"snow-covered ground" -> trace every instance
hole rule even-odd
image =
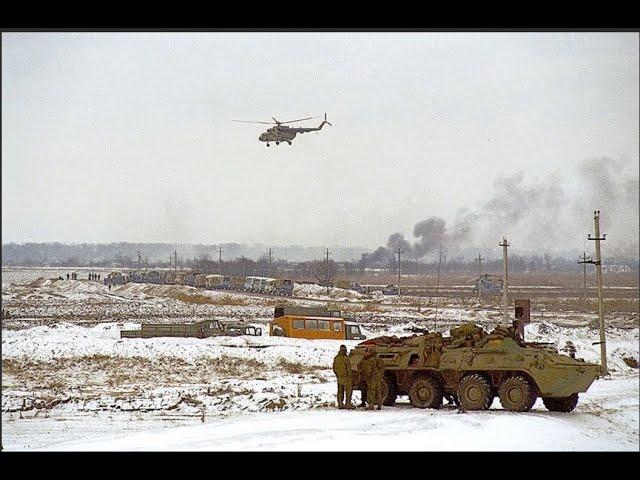
[[[3,447],[8,450],[37,449],[60,451],[70,450],[77,451],[195,450],[222,451],[242,450],[257,451],[359,450],[480,451],[504,450],[509,451],[638,451],[638,376],[597,381],[582,398],[577,410],[570,414],[547,412],[539,401],[530,413],[506,413],[494,405],[489,411],[460,413],[454,408],[448,407],[435,411],[414,409],[406,402],[378,411],[340,411],[333,409],[320,409],[312,411],[277,411],[265,413],[252,413],[199,420],[153,418],[145,420],[140,416],[107,414],[103,412],[61,420],[54,417],[24,420],[11,419],[3,422]]]
[[[109,289],[96,282],[24,278],[22,282],[7,281],[3,275],[2,301],[15,315],[2,323],[2,447],[6,449],[117,450],[157,449],[164,450],[339,450],[638,450],[638,369],[628,365],[638,360],[638,317],[614,322],[607,328],[609,377],[595,382],[571,414],[550,413],[539,400],[531,413],[505,413],[496,399],[490,411],[458,414],[456,409],[422,410],[411,408],[406,397],[400,397],[398,405],[379,412],[335,411],[335,381],[330,364],[340,342],[350,348],[358,342],[315,341],[270,337],[264,327],[262,337],[120,339],[119,330],[134,328],[143,320],[166,321],[191,321],[202,318],[234,318],[265,327],[280,300],[228,292],[197,290],[191,287],[130,284]],[[427,328],[444,332],[468,320],[490,327],[500,320],[501,311],[472,302],[445,301],[429,305],[430,299],[375,300],[352,293],[331,292],[327,300],[348,312],[367,336],[411,334],[414,329]],[[597,362],[599,357],[598,332],[590,325],[593,315],[561,312],[534,315],[534,322],[526,327],[527,341],[552,342],[562,351],[571,341],[578,357]],[[326,293],[326,288],[304,285],[303,292],[315,306]],[[301,305],[306,301],[286,299]]]

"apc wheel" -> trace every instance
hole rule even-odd
[[[488,409],[493,398],[491,388],[487,380],[482,376],[478,374],[469,374],[460,381],[456,394],[460,405],[463,410],[484,410]]]
[[[409,390],[409,398],[412,405],[418,408],[437,408],[441,407],[443,394],[441,386],[436,380],[431,377],[425,376],[417,376],[414,380]]]
[[[395,383],[391,378],[385,376],[381,384],[381,390],[382,402],[384,406],[392,406],[395,404],[397,396],[397,391]]]
[[[501,404],[505,410],[520,412],[529,411],[533,406],[537,398],[535,389],[525,377],[518,375],[505,379],[498,388],[498,395]]]
[[[499,398],[502,405],[505,410],[519,412],[529,411],[534,405],[536,398],[535,390],[529,381],[524,377],[517,375],[506,379],[501,383],[498,392]]]
[[[547,397],[543,397],[543,402],[545,406],[549,411],[556,412],[562,412],[567,413],[573,411],[577,405],[578,401],[578,394],[576,393],[568,397],[554,398]]]

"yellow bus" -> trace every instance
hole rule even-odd
[[[295,338],[316,339],[355,340],[364,340],[366,337],[361,333],[360,326],[354,323],[345,321],[343,318],[330,317],[290,315],[284,315],[273,319],[270,323],[270,335]]]

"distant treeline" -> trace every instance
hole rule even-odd
[[[297,245],[273,247],[261,244],[248,245],[235,243],[209,244],[140,243],[123,242],[103,244],[88,243],[66,244],[54,242],[44,243],[10,243],[2,245],[2,265],[52,265],[71,266],[88,265],[104,266],[137,262],[139,253],[143,260],[158,264],[168,263],[171,255],[177,250],[178,262],[202,258],[219,258],[219,248],[222,248],[222,259],[231,259],[244,256],[248,258],[257,259],[272,249],[272,258],[279,258],[291,261],[305,261],[324,257],[324,246],[308,247]],[[352,247],[331,247],[331,257],[337,261],[348,261],[359,258],[368,249]]]
[[[295,278],[317,278],[326,276],[326,263],[323,247],[306,247],[300,246],[272,247],[271,260],[268,255],[269,248],[262,245],[244,245],[232,243],[217,245],[194,244],[122,243],[109,244],[11,243],[2,245],[2,266],[57,266],[68,267],[89,266],[111,268],[194,268],[207,273],[222,273],[230,275],[274,275],[286,273]],[[329,275],[356,273],[377,270],[389,273],[397,272],[397,256],[376,251],[372,253],[360,248],[334,248],[330,249]],[[478,272],[478,263],[474,259],[474,250],[469,249],[462,253],[454,253],[435,259],[418,261],[402,258],[402,272],[406,274],[425,274],[437,272],[439,264],[442,271],[453,272]],[[567,255],[555,256],[547,253],[522,255],[510,250],[509,255],[509,269],[513,272],[538,271],[555,271],[568,272],[581,271],[582,266],[577,263],[578,258]],[[602,264],[616,271],[638,271],[638,259],[605,257]],[[482,262],[482,272],[500,272],[502,268],[502,256],[492,254]],[[217,249],[222,248],[222,261]],[[177,250],[177,262],[173,255]],[[589,272],[593,265],[588,265]]]

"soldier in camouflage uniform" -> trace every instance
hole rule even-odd
[[[337,393],[338,409],[351,409],[356,408],[351,404],[352,390],[351,364],[350,359],[347,355],[347,349],[345,345],[341,345],[338,354],[334,359],[333,364],[333,370],[337,378]]]
[[[381,410],[383,400],[382,395],[381,384],[383,380],[385,368],[384,363],[371,349],[367,349],[363,360],[360,364],[360,371],[367,386],[367,410],[373,410],[377,404],[377,410]]]
[[[451,329],[450,336],[451,334],[451,341],[450,348],[456,348],[466,346],[472,346],[484,338],[485,334],[482,328],[473,323],[466,323],[459,327]]]

